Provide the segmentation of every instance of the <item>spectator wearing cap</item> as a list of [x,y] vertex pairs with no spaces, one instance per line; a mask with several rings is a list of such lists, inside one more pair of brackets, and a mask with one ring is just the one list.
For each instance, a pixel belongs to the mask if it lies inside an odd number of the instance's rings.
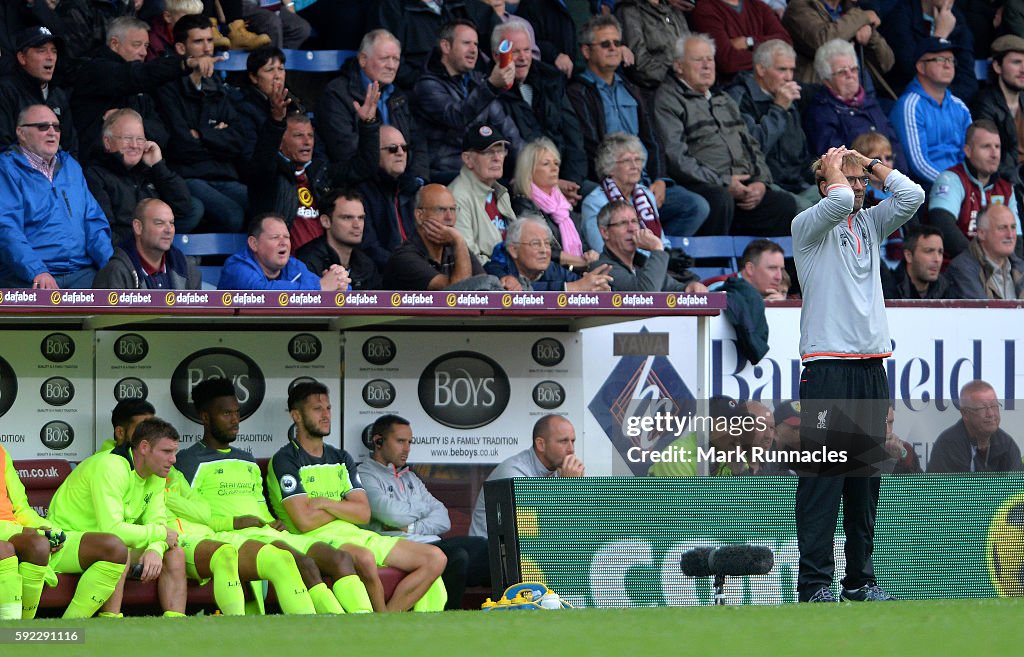
[[513,61],[503,68],[495,64],[488,77],[475,69],[479,53],[477,30],[469,21],[456,21],[446,25],[441,31],[438,46],[430,56],[425,69],[415,82],[414,106],[419,122],[419,138],[426,140],[430,162],[430,181],[447,185],[457,175],[461,166],[461,138],[468,125],[485,124],[495,127],[510,143],[514,154],[519,152],[522,141],[514,122],[505,112],[497,96],[514,83],[515,67]]
[[952,55],[955,59],[956,76],[950,88],[952,94],[966,102],[971,101],[978,88],[978,82],[975,74],[974,37],[961,11],[954,7],[954,0],[904,0],[895,4],[879,26],[879,30],[893,50],[895,64],[888,77],[894,89],[899,90],[909,84],[918,73],[917,66],[920,60],[922,44],[930,39],[944,40],[949,44]]
[[448,185],[457,205],[456,229],[462,234],[471,253],[484,264],[488,261],[496,245],[505,239],[507,227],[517,217],[512,209],[508,190],[497,181],[502,174],[510,143],[496,127],[486,124],[470,126],[463,135],[462,156],[462,167],[458,176]]
[[106,264],[113,252],[108,221],[101,208],[89,190],[81,167],[69,153],[59,149],[60,121],[51,108],[40,103],[23,109],[16,117],[17,145],[0,154],[0,249],[0,287],[28,287],[46,289],[89,288],[98,270]]
[[971,104],[971,114],[975,120],[988,119],[994,122],[998,129],[1001,145],[1000,175],[1009,180],[1019,189],[1023,179],[1019,170],[1019,149],[1024,140],[1024,136],[1018,133],[1018,123],[1021,119],[1021,109],[1024,99],[1024,38],[1013,34],[998,37],[991,45],[991,65],[994,76],[990,76],[988,83],[981,88]]
[[389,260],[383,272],[385,288],[399,290],[481,290],[502,291],[502,284],[493,276],[486,274],[480,262],[466,246],[466,240],[456,226],[456,202],[450,191],[442,185],[434,183],[425,186],[417,192],[415,214],[416,234],[397,248]]
[[945,39],[930,38],[919,41],[916,51],[916,76],[893,108],[890,118],[905,149],[913,177],[929,188],[941,172],[962,161],[965,135],[972,118],[966,103],[951,92],[950,84],[956,74],[953,44]]
[[[325,87],[316,109],[317,129],[331,161],[345,168],[346,178],[351,182],[359,182],[371,177],[376,168],[378,148],[384,145],[380,130],[385,126],[392,126],[406,136],[410,150],[407,154],[407,176],[428,179],[429,166],[426,141],[417,139],[409,96],[395,84],[403,46],[392,33],[382,28],[367,32],[361,43],[357,57],[351,58],[343,65],[338,76]],[[372,142],[373,148],[365,151],[361,148],[364,141]]]
[[59,147],[74,157],[78,155],[78,141],[72,118],[72,112],[68,92],[52,83],[58,59],[58,46],[63,42],[47,28],[39,26],[26,29],[18,34],[15,57],[17,65],[14,71],[0,80],[0,150],[18,142],[16,119],[21,111],[30,105],[41,104],[48,106],[57,117],[61,126]]

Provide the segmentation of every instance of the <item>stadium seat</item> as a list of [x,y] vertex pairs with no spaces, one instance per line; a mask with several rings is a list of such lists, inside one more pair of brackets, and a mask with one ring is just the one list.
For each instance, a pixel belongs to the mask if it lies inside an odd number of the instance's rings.
[[29,503],[39,515],[45,518],[47,516],[49,503],[58,487],[71,472],[72,468],[70,463],[63,459],[29,459],[15,461],[13,465],[25,488]]
[[981,82],[987,80],[991,62],[991,59],[985,58],[987,59],[975,59],[975,70],[976,78]]
[[[736,236],[731,239],[733,239],[734,249],[737,265],[745,249],[749,243],[755,240],[764,238],[749,236]],[[783,236],[781,237],[775,237],[767,238],[780,246],[783,250],[784,256],[788,258],[792,257],[792,236]]]
[[[284,49],[286,60],[286,70],[319,73],[334,73],[338,71],[343,63],[356,55],[356,51],[346,50],[306,50]],[[220,53],[224,59],[216,64],[215,69],[222,72],[237,72],[246,70],[246,64],[249,52],[242,50],[231,50]]]
[[345,61],[356,55],[356,51],[342,50],[301,50],[285,49],[286,63],[286,70],[319,73],[336,73]]
[[175,235],[174,245],[182,251],[185,255],[197,260],[202,277],[204,289],[215,289],[220,276],[223,260],[244,248],[247,243],[247,235],[240,233],[198,233],[192,234]]
[[[736,267],[735,251],[733,238],[729,236],[704,236],[700,237],[669,237],[671,246],[684,250],[695,262],[699,266],[731,267],[730,271],[734,271]],[[713,261],[700,265],[701,260],[708,261]]]
[[247,235],[240,233],[199,233],[191,234],[176,235],[173,244],[187,256],[201,256],[231,255],[242,249],[247,243]]
[[215,70],[222,72],[233,72],[246,71],[246,65],[248,52],[243,50],[230,50],[219,53],[223,60],[215,64]]

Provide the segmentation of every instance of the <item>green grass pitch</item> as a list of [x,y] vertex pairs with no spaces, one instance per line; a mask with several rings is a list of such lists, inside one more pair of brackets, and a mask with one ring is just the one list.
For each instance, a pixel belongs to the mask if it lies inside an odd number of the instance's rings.
[[[79,621],[43,620],[0,623],[0,634],[5,634],[0,656],[43,655],[54,657],[144,655],[204,657],[260,656],[293,657],[369,654],[398,657],[467,656],[480,657],[539,657],[609,655],[625,657],[654,655],[691,656],[754,655],[758,657],[810,655],[850,656],[917,655],[997,656],[1024,655],[1024,599],[944,600],[884,603],[680,608],[544,610],[493,612],[458,612],[337,617],[194,617],[186,619],[136,618]],[[14,645],[6,632],[15,627],[36,630],[78,628],[84,630],[85,644]]]

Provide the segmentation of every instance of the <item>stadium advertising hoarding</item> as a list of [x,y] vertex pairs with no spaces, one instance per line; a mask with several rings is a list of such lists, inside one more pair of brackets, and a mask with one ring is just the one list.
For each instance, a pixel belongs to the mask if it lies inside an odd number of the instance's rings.
[[[1024,354],[1018,356],[1017,339],[1020,334],[1020,310],[1015,308],[932,308],[888,307],[887,319],[894,346],[893,356],[886,360],[890,387],[896,403],[894,432],[911,444],[925,468],[936,436],[960,418],[956,403],[962,385],[976,377],[989,381],[1004,404],[1001,426],[1024,447],[1024,409],[1015,397],[1017,389],[1024,389]],[[664,442],[665,435],[649,433],[627,438],[623,425],[639,399],[649,403],[652,411],[663,410],[679,412],[699,388],[696,361],[697,328],[694,318],[651,318],[583,330],[588,472],[601,475],[645,474],[650,463],[626,457],[629,448],[652,449]],[[739,357],[734,329],[722,316],[711,319],[710,394],[770,401],[799,398],[799,307],[770,307],[765,311],[770,328],[768,353],[756,366]],[[615,354],[615,335],[635,335],[636,354]],[[650,335],[667,334],[668,355],[643,355],[644,348],[658,344]]]
[[[1024,410],[1015,392],[1024,388],[1024,342],[1018,356],[1021,313],[1016,308],[918,308],[894,307],[887,309],[887,319],[893,343],[893,354],[886,362],[891,398],[895,399],[895,433],[914,446],[922,465],[926,468],[934,438],[961,418],[958,409],[959,391],[964,384],[974,379],[983,379],[992,385],[1003,404],[1001,427],[1024,446]],[[742,399],[794,399],[799,397],[799,308],[777,307],[765,310],[770,329],[768,354],[756,366],[742,365],[737,353],[735,334],[727,321],[717,317],[712,323],[711,369],[712,394],[723,394]]]
[[[727,604],[773,604],[794,602],[798,555],[793,512],[796,477],[690,478],[660,479],[623,477],[595,479],[515,479],[516,516],[522,581],[542,581],[575,606],[638,607],[669,605],[710,605],[713,601],[711,578],[685,578],[680,569],[681,556],[691,549],[743,543],[772,549],[775,565],[768,575],[726,578]],[[899,599],[966,598],[1024,594],[1024,475],[883,476],[875,537],[874,566],[881,585]],[[835,545],[837,581],[845,570],[842,529],[837,530]]]
[[368,456],[360,437],[366,427],[383,414],[392,413],[408,418],[414,429],[414,459],[420,463],[496,464],[531,445],[530,429],[535,421],[547,413],[563,414],[578,424],[583,403],[581,373],[581,341],[578,333],[492,332],[366,332],[350,331],[345,333],[345,405],[344,422],[345,448],[360,461]]
[[[333,332],[262,331],[250,332],[96,331],[96,445],[111,436],[110,412],[118,401],[129,398],[143,398],[151,402],[159,415],[179,429],[183,449],[202,437],[203,429],[191,401],[191,388],[206,378],[228,378],[233,382],[241,407],[241,427],[235,446],[251,452],[256,458],[270,458],[287,440],[291,420],[287,412],[287,395],[290,386],[297,381],[313,378],[329,386],[333,408],[340,409],[339,361],[340,349],[338,334]],[[332,444],[340,445],[339,422],[336,415],[332,435],[326,439]]]
[[49,331],[5,331],[0,358],[0,443],[15,460],[52,458],[78,461],[93,453],[92,431],[93,395],[92,333],[88,331],[53,330]]

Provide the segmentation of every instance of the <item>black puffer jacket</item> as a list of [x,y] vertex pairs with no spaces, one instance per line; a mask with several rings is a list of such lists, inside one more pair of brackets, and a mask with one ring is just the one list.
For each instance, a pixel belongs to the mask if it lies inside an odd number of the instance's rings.
[[133,235],[132,220],[136,204],[146,198],[158,198],[169,205],[175,217],[184,217],[191,212],[191,196],[184,180],[170,169],[163,159],[150,167],[141,162],[128,170],[120,153],[105,153],[93,161],[84,173],[90,190],[108,218],[112,234],[112,242],[117,245]]
[[541,62],[533,61],[525,81],[533,90],[532,105],[526,103],[517,87],[500,93],[499,99],[505,111],[515,123],[524,144],[543,136],[551,139],[560,151],[561,159],[560,178],[581,184],[587,176],[587,164],[581,128],[568,98],[564,76],[552,66]]
[[[242,155],[245,140],[253,137],[243,132],[242,125],[222,83],[218,77],[202,78],[200,90],[192,84],[190,76],[165,84],[158,92],[158,108],[170,133],[167,154],[171,167],[185,177],[212,180],[239,180],[236,163]],[[226,128],[215,128],[220,123],[227,124]],[[198,131],[198,138],[192,135],[191,130]]]
[[[351,183],[361,182],[371,177],[378,167],[380,115],[372,125],[362,126],[352,103],[363,104],[366,92],[357,58],[351,58],[342,66],[341,74],[327,85],[320,98],[316,113],[316,124],[317,132],[330,160],[344,168],[344,177]],[[409,99],[400,89],[395,88],[387,102],[389,124],[400,131],[411,148],[407,168],[412,175],[427,179],[429,168],[426,141],[419,138],[419,132],[415,124]],[[362,149],[360,140],[367,127],[365,134],[375,143],[375,149]],[[371,158],[367,162],[364,153]]]
[[434,49],[425,71],[415,84],[414,106],[420,125],[420,136],[427,142],[430,162],[430,179],[448,183],[457,175],[462,166],[461,156],[463,135],[467,127],[477,123],[486,123],[498,129],[511,144],[510,161],[522,148],[522,139],[514,122],[507,114],[496,96],[502,91],[492,87],[483,74],[475,71],[466,74],[469,78],[465,94],[461,78],[450,76],[441,61],[439,50]]

